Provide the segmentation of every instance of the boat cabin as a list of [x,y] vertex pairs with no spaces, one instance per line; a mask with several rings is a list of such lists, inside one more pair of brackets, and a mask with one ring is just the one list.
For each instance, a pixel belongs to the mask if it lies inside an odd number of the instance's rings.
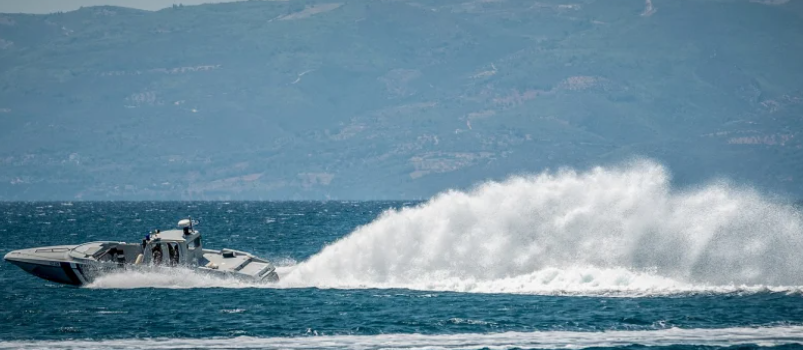
[[192,228],[192,223],[188,218],[178,222],[179,229],[160,232],[157,231],[146,236],[141,243],[109,242],[94,242],[80,245],[72,250],[70,255],[75,258],[82,259],[92,259],[102,262],[109,262],[121,264],[138,264],[175,266],[179,265],[197,265],[204,260],[201,234]]
[[134,263],[142,263],[150,265],[166,265],[170,266],[181,265],[198,265],[199,259],[203,259],[203,252],[201,234],[192,228],[192,221],[189,219],[180,220],[178,224],[179,229],[155,233],[148,236],[143,241],[143,257],[142,261]]

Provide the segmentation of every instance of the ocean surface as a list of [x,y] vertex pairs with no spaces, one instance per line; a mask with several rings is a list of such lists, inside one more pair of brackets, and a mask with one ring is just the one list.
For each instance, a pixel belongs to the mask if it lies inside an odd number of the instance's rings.
[[193,274],[189,269],[168,273],[122,273],[105,276],[83,288],[64,286],[41,280],[10,264],[0,262],[0,349],[246,349],[542,349],[619,348],[634,349],[801,348],[803,333],[803,220],[798,209],[745,187],[719,183],[682,190],[673,189],[663,167],[646,162],[623,168],[544,174],[483,185],[466,192],[450,191],[421,202],[64,202],[0,203],[0,254],[22,248],[103,240],[138,241],[150,230],[172,228],[186,215],[197,219],[207,247],[244,250],[272,260],[279,268],[281,281],[274,284],[251,284]]

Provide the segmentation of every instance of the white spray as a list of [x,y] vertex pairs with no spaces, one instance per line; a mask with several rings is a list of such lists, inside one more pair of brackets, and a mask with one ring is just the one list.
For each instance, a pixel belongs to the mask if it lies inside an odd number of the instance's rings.
[[327,288],[401,288],[479,292],[561,293],[613,291],[676,292],[695,290],[754,288],[803,285],[803,220],[791,206],[773,203],[754,191],[720,183],[681,193],[672,190],[668,173],[659,163],[638,161],[621,168],[595,168],[583,174],[568,170],[487,183],[469,192],[451,191],[438,195],[420,206],[385,212],[377,220],[360,228],[294,268],[283,279],[283,286],[313,286]]

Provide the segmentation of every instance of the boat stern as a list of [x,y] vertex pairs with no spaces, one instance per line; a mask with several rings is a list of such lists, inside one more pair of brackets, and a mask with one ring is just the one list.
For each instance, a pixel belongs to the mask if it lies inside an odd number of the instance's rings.
[[276,273],[275,268],[273,268],[269,271],[268,271],[262,275],[262,281],[271,282],[278,282],[279,280],[279,276],[277,272]]

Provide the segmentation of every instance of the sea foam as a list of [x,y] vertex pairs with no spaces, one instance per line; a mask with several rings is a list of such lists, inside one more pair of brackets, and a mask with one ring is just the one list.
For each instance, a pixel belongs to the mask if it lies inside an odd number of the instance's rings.
[[602,347],[618,347],[636,344],[644,346],[694,345],[703,346],[732,346],[743,345],[776,346],[790,344],[803,344],[803,326],[783,326],[779,327],[755,327],[707,329],[684,329],[674,328],[658,330],[634,331],[625,330],[597,332],[560,331],[485,333],[423,335],[416,334],[344,335],[292,337],[257,337],[161,339],[66,340],[60,341],[0,341],[0,349],[80,349],[84,350],[103,349],[242,349],[358,349],[362,350],[385,349],[503,349],[519,348],[530,349],[578,349]]

